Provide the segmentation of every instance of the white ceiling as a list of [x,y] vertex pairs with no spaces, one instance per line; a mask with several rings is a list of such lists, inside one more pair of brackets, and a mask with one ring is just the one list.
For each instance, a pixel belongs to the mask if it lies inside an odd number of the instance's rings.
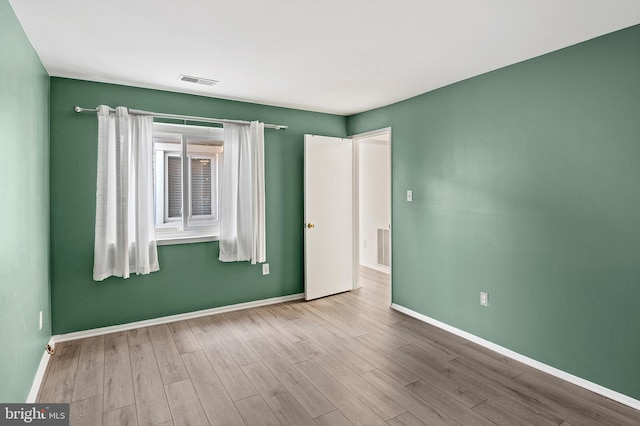
[[[386,105],[483,73],[640,23],[640,0],[213,0],[108,0],[9,0],[49,75],[151,88],[346,115]],[[178,81],[179,73],[221,81],[217,86],[207,87]]]

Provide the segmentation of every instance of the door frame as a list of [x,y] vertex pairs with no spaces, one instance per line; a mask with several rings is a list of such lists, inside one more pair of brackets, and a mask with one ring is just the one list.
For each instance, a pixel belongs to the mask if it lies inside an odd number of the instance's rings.
[[389,179],[391,190],[391,198],[389,201],[390,233],[390,259],[389,274],[390,278],[389,295],[391,304],[393,277],[392,273],[393,267],[392,255],[393,249],[393,204],[392,206],[393,193],[392,146],[393,140],[391,127],[388,127],[347,136],[353,141],[353,221],[354,260],[354,289],[360,288],[359,275],[360,260],[359,215],[359,194],[360,190],[359,173],[359,145],[361,140],[382,135],[388,135],[389,139]]

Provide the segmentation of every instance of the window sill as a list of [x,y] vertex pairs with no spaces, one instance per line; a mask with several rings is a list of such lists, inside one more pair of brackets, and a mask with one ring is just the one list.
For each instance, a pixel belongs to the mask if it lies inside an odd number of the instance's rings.
[[209,233],[182,231],[164,231],[156,230],[156,242],[157,246],[185,244],[215,241],[219,241],[219,230],[216,229]]

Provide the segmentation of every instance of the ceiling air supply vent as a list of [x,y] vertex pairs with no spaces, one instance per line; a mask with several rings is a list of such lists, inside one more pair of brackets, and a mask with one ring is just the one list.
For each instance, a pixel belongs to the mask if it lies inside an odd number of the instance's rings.
[[218,83],[218,81],[209,79],[191,76],[181,74],[178,80],[186,82],[199,84],[208,86],[212,86]]

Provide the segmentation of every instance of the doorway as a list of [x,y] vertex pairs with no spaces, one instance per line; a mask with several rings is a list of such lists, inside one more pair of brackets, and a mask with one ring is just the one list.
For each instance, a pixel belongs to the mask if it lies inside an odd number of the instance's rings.
[[350,290],[364,291],[373,294],[388,306],[391,302],[391,153],[391,128],[351,136],[349,139],[305,134],[304,176],[305,198],[304,202],[305,264],[305,299],[310,300]]
[[356,285],[364,291],[378,293],[390,303],[391,279],[391,129],[387,128],[352,136],[355,154],[354,180],[355,229],[355,259]]

